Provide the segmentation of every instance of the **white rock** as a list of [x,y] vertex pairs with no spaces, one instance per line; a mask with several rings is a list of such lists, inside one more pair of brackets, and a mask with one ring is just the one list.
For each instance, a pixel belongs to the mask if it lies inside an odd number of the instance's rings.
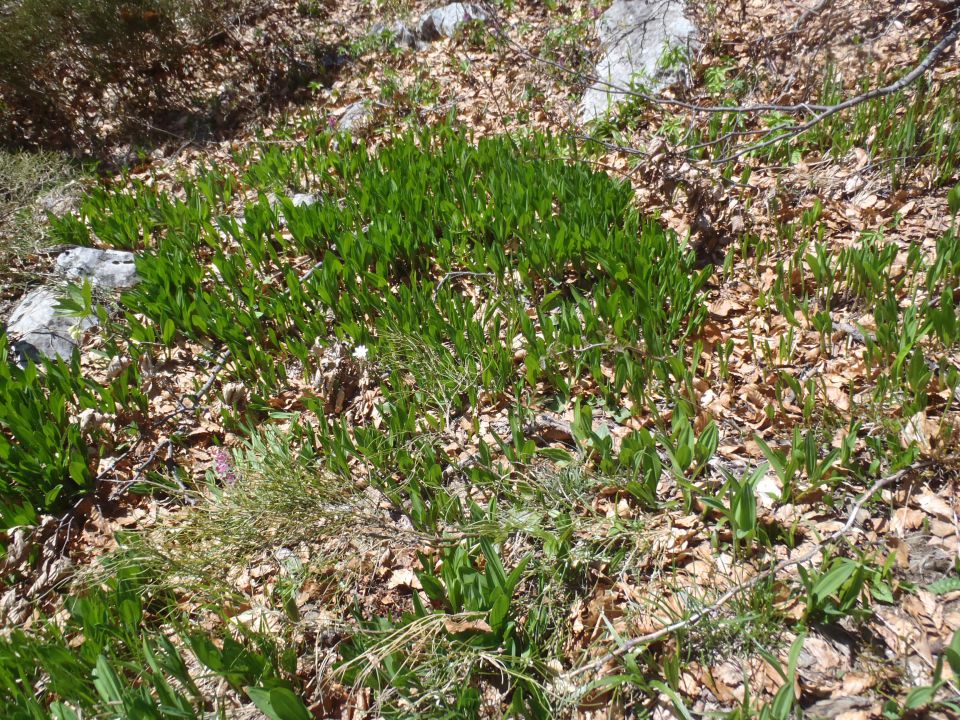
[[589,88],[582,99],[580,109],[580,121],[587,122],[603,115],[614,105],[628,97],[622,90],[629,89],[631,82],[637,75],[644,74],[655,91],[673,82],[673,74],[659,69],[657,65],[665,50],[676,45],[688,46],[696,42],[696,27],[684,16],[684,3],[677,0],[616,0],[598,19],[597,30],[602,54],[594,73],[601,82]]
[[69,359],[78,343],[79,335],[85,330],[97,324],[94,318],[65,317],[58,314],[56,309],[59,299],[53,290],[46,288],[40,288],[32,291],[23,297],[11,314],[7,330],[14,351],[23,363],[28,359],[38,360],[42,357],[58,357]]
[[759,481],[756,486],[756,495],[760,504],[762,507],[771,508],[781,499],[782,493],[782,489],[778,480],[768,472]]
[[390,39],[396,46],[403,47],[410,49],[419,49],[424,45],[417,36],[416,32],[408,28],[402,21],[397,20],[390,24],[377,23],[371,27],[370,34],[377,36],[388,35]]
[[117,289],[133,287],[139,280],[136,269],[133,253],[115,250],[103,250],[86,247],[75,247],[59,255],[56,260],[57,270],[70,280],[79,281],[88,279],[92,285],[108,289]]
[[443,37],[452,37],[462,24],[474,20],[486,22],[490,17],[483,8],[476,4],[455,2],[426,12],[421,16],[418,26],[418,36],[424,40],[434,40]]
[[290,196],[290,200],[294,207],[297,207],[313,205],[318,203],[319,199],[316,195],[309,193],[295,193]]
[[371,112],[364,101],[358,101],[351,104],[344,109],[337,121],[337,128],[346,131],[353,131],[361,128],[368,123],[372,116]]

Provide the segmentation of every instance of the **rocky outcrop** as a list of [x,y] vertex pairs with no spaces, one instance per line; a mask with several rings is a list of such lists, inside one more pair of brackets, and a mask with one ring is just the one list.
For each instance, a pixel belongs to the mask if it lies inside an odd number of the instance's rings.
[[456,2],[428,11],[421,16],[418,26],[418,37],[424,40],[434,40],[444,37],[452,37],[463,24],[472,21],[486,22],[490,18],[483,8],[475,4]]
[[129,252],[82,247],[77,247],[60,254],[56,260],[56,269],[69,280],[79,282],[88,279],[92,285],[108,289],[116,289],[132,287],[138,280],[133,253]]
[[49,288],[40,288],[32,291],[22,298],[11,315],[7,331],[12,348],[20,363],[25,363],[29,359],[37,361],[44,357],[51,358],[56,357],[69,358],[77,345],[82,332],[96,324],[93,318],[64,317],[59,314],[56,307],[60,299],[57,293]]
[[585,92],[580,105],[580,119],[585,122],[598,118],[627,97],[623,90],[630,88],[632,82],[641,76],[649,89],[657,90],[673,82],[677,71],[661,68],[659,62],[668,49],[677,45],[690,46],[696,42],[697,33],[694,25],[685,15],[684,3],[679,0],[616,0],[598,20],[596,29],[599,38],[601,55],[594,72],[599,81]]
[[370,109],[364,101],[357,101],[346,107],[340,115],[337,121],[337,128],[342,131],[353,132],[363,128],[372,120],[372,113]]
[[[44,357],[70,358],[84,331],[97,324],[94,317],[63,316],[57,308],[61,298],[54,287],[41,287],[26,294],[13,310],[6,328],[13,349],[22,364],[28,359],[36,361]],[[132,287],[138,281],[133,254],[128,252],[79,247],[65,251],[57,257],[55,265],[57,272],[68,280],[75,282],[89,281],[91,285],[102,289],[113,290]]]
[[370,33],[374,35],[387,35],[396,46],[417,50],[423,49],[428,43],[445,37],[450,38],[465,24],[472,21],[485,22],[491,20],[488,12],[478,4],[455,2],[428,11],[422,14],[414,26],[408,26],[398,20],[388,24],[378,22],[371,27]]
[[397,46],[409,49],[419,49],[425,45],[419,38],[415,30],[411,30],[401,20],[397,20],[389,24],[381,23],[377,23],[370,28],[370,34],[378,37],[385,36]]

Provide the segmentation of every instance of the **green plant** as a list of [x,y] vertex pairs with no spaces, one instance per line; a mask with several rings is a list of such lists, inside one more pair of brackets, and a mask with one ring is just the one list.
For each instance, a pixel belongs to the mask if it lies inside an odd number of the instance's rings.
[[[792,443],[785,452],[771,448],[758,434],[754,438],[770,465],[777,475],[781,483],[780,502],[791,502],[796,495],[800,495],[814,491],[827,482],[831,476],[831,470],[841,457],[841,449],[834,448],[821,458],[816,433],[812,431],[803,432],[798,428],[794,428]],[[797,488],[797,481],[801,471],[806,475],[806,485],[802,488]]]
[[[288,357],[314,370],[313,341],[333,335],[392,363],[401,375],[419,365],[413,354],[391,350],[398,336],[417,337],[425,357],[437,358],[462,378],[478,378],[481,388],[455,381],[435,396],[448,416],[481,389],[503,394],[518,381],[513,351],[501,339],[523,337],[522,377],[531,389],[542,383],[563,395],[578,377],[591,376],[609,399],[625,391],[642,403],[657,367],[706,317],[701,291],[712,269],[695,270],[693,254],[655,223],[639,216],[627,186],[566,157],[573,151],[566,144],[545,137],[469,139],[447,127],[401,137],[374,157],[361,146],[342,145],[332,154],[329,135],[313,135],[306,146],[281,153],[270,144],[246,171],[240,185],[261,188],[309,187],[339,201],[296,205],[284,197],[247,204],[241,221],[218,213],[242,188],[213,170],[186,185],[184,199],[175,201],[139,184],[130,191],[93,194],[84,204],[84,221],[102,239],[123,247],[146,247],[138,261],[141,283],[121,298],[134,340],[170,344],[183,335],[210,347],[229,347],[233,372],[265,393],[285,382]],[[89,231],[81,224],[66,221],[53,228],[60,237],[83,240]],[[306,278],[298,277],[305,256],[317,265]],[[523,310],[528,298],[535,299],[536,315]],[[612,380],[603,367],[614,367]]]
[[[551,28],[546,32],[540,51],[540,55],[545,58],[561,65],[573,72],[579,72],[584,71],[590,60],[589,44],[592,22],[589,18],[582,18]],[[552,68],[551,72],[555,73],[560,72]]]
[[758,523],[757,512],[756,486],[768,469],[766,465],[761,465],[739,480],[724,469],[725,481],[717,497],[703,497],[702,502],[708,507],[718,512],[732,530],[734,554],[738,553],[742,543],[746,543],[748,547],[755,539],[766,540],[764,532]]
[[736,77],[730,78],[731,72],[737,69],[735,64],[727,59],[720,64],[706,68],[704,72],[704,86],[711,95],[727,97],[737,100],[745,90],[747,83],[743,78]]
[[[506,677],[509,684],[508,701],[511,708],[529,717],[548,717],[545,697],[533,666],[535,649],[528,646],[527,634],[519,621],[519,613],[510,607],[516,589],[532,556],[526,555],[508,574],[495,546],[483,537],[475,543],[461,544],[444,549],[437,559],[438,573],[432,559],[421,555],[422,570],[416,574],[433,607],[425,607],[417,595],[413,596],[414,611],[395,622],[382,617],[355,634],[344,654],[345,661],[341,669],[349,680],[375,688],[386,698],[398,692],[400,702],[389,701],[379,710],[389,717],[401,716],[404,708],[416,708],[423,717],[478,717],[479,682],[486,676]],[[441,658],[445,666],[457,657],[457,674],[439,673],[435,663]],[[441,708],[457,707],[455,714]]]
[[881,568],[875,567],[865,558],[854,559],[843,557],[825,559],[818,571],[809,571],[800,566],[801,580],[806,592],[806,620],[820,620],[828,623],[835,622],[847,616],[865,612],[859,602],[869,597],[869,589],[878,600],[892,602],[892,596],[887,581],[890,571],[889,564]]
[[435,574],[430,559],[420,556],[422,570],[416,574],[428,598],[448,612],[457,613],[479,613],[484,616],[496,641],[502,643],[512,630],[508,622],[511,599],[531,556],[526,556],[507,574],[496,550],[489,540],[482,539],[477,543],[485,561],[485,568],[480,572],[476,567],[476,557],[471,549],[458,546],[445,551],[439,560],[440,574]]
[[901,703],[894,699],[889,700],[883,707],[884,717],[893,720],[924,712],[943,711],[949,714],[960,714],[960,704],[955,695],[944,697],[940,696],[941,691],[950,684],[948,679],[944,678],[945,665],[949,667],[954,677],[960,674],[960,632],[955,632],[950,642],[939,657],[934,668],[932,685],[913,687]]
[[955,575],[942,578],[930,584],[927,588],[928,591],[938,595],[953,592],[960,590],[960,576]]
[[62,360],[48,361],[39,367],[30,361],[24,369],[15,365],[9,357],[6,336],[0,334],[0,479],[0,523],[4,528],[35,523],[39,513],[48,512],[60,507],[78,493],[89,491],[92,486],[90,455],[96,438],[85,438],[71,415],[85,409],[100,410],[101,402],[96,386],[82,377],[77,353],[69,363]]
[[202,719],[210,706],[222,706],[226,695],[201,688],[203,676],[209,672],[224,679],[237,694],[244,685],[252,698],[262,691],[282,699],[282,708],[272,717],[276,720],[301,720],[307,711],[289,683],[292,656],[283,654],[273,638],[245,629],[236,638],[224,631],[217,639],[187,629],[187,624],[174,617],[154,615],[156,608],[165,606],[162,598],[154,598],[154,603],[144,600],[132,568],[96,588],[74,590],[60,623],[44,623],[28,631],[19,629],[0,641],[0,695],[7,717],[35,720],[51,717],[61,720],[117,715],[164,720],[176,718]]

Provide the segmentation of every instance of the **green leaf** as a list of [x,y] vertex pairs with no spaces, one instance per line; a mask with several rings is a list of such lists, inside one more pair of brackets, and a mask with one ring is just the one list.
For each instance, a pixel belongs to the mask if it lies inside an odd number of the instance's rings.
[[119,677],[109,664],[105,656],[101,654],[98,658],[93,673],[94,685],[104,702],[110,704],[123,705],[123,692]]
[[781,481],[786,481],[786,456],[778,451],[773,450],[759,435],[754,435],[754,439],[757,444]]
[[512,597],[514,591],[527,565],[533,556],[530,552],[521,559],[521,560],[515,568],[510,572],[505,581],[504,590],[508,597]]
[[487,563],[486,570],[486,574],[493,577],[497,588],[506,589],[507,581],[505,570],[499,555],[492,542],[486,538],[481,538],[479,544]]
[[312,715],[299,697],[296,696],[291,690],[282,687],[278,687],[271,690],[269,694],[270,703],[275,714],[276,720],[312,720]]
[[281,720],[274,710],[271,698],[270,690],[259,687],[245,687],[244,690],[256,707],[271,720]]
[[711,420],[697,439],[694,452],[697,462],[702,465],[708,461],[714,454],[719,444],[719,432],[715,421]]
[[904,710],[915,710],[929,705],[934,699],[938,689],[937,686],[921,686],[913,689],[907,696],[904,705]]
[[932,593],[939,595],[946,594],[951,592],[960,591],[960,576],[949,576],[940,579],[928,585],[927,590]]
[[44,496],[44,508],[51,508],[63,489],[63,484],[57,484],[46,492]]
[[493,591],[491,608],[489,614],[489,623],[494,633],[501,633],[504,627],[509,613],[510,599],[498,588]]
[[169,344],[173,339],[176,329],[173,319],[168,317],[163,322],[161,334],[161,342],[164,344]]
[[82,457],[77,456],[71,459],[69,467],[69,474],[72,480],[79,486],[85,486],[87,482],[88,472],[88,467],[85,461]]
[[958,215],[960,212],[960,184],[957,184],[949,191],[947,200],[950,213],[954,216]]
[[819,578],[812,588],[812,594],[817,600],[821,601],[833,595],[853,574],[857,568],[857,564],[847,559],[842,559],[839,563],[835,564],[832,569]]
[[656,689],[667,696],[672,703],[674,708],[684,720],[693,720],[693,716],[679,695],[674,690],[664,683],[659,681],[654,681],[650,683],[651,687]]
[[447,602],[447,597],[446,592],[442,583],[434,576],[425,572],[417,572],[416,574],[421,584],[422,588],[428,597],[435,602]]
[[80,716],[70,707],[59,701],[56,701],[51,704],[49,708],[51,716],[55,720],[80,720]]
[[222,653],[208,636],[198,633],[190,635],[188,639],[191,648],[199,661],[208,668],[216,672],[220,672],[225,670]]
[[733,519],[737,533],[742,537],[747,535],[755,530],[757,522],[756,507],[756,498],[753,485],[749,483],[745,483],[736,494],[733,504]]

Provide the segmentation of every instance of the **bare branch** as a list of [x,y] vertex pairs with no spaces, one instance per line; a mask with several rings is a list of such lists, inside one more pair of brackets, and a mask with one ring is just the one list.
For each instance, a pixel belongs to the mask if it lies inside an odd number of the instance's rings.
[[[906,88],[927,72],[938,60],[945,50],[955,42],[960,34],[960,20],[954,19],[953,23],[945,35],[913,69],[897,81],[888,85],[868,91],[826,108],[805,123],[787,128],[785,134],[779,134],[762,142],[747,146],[729,155],[713,160],[713,164],[723,164],[739,158],[746,154],[801,135],[828,117],[868,101],[897,93]],[[775,132],[785,128],[775,128],[770,131]]]
[[[902,91],[932,68],[957,39],[960,29],[960,21],[955,14],[952,22],[944,36],[912,70],[894,83],[857,95],[837,104],[827,105],[807,103],[793,104],[764,103],[740,106],[708,106],[638,91],[615,84],[594,75],[575,70],[557,61],[535,55],[512,39],[497,19],[487,31],[518,54],[528,59],[551,67],[579,81],[603,87],[618,94],[639,99],[653,105],[681,108],[694,113],[733,113],[750,114],[766,112],[781,112],[786,114],[815,113],[809,120],[787,127],[751,130],[733,131],[721,137],[684,149],[688,151],[713,146],[735,137],[777,134],[761,142],[751,144],[713,161],[714,164],[723,164],[739,158],[746,154],[801,135],[828,117],[868,101]],[[795,27],[812,14],[825,8],[831,0],[825,0],[802,14]],[[947,0],[945,7],[954,7],[960,0]]]
[[787,34],[791,35],[795,34],[804,23],[811,17],[817,14],[832,4],[833,0],[821,0],[818,4],[804,11],[798,18],[788,31]]

